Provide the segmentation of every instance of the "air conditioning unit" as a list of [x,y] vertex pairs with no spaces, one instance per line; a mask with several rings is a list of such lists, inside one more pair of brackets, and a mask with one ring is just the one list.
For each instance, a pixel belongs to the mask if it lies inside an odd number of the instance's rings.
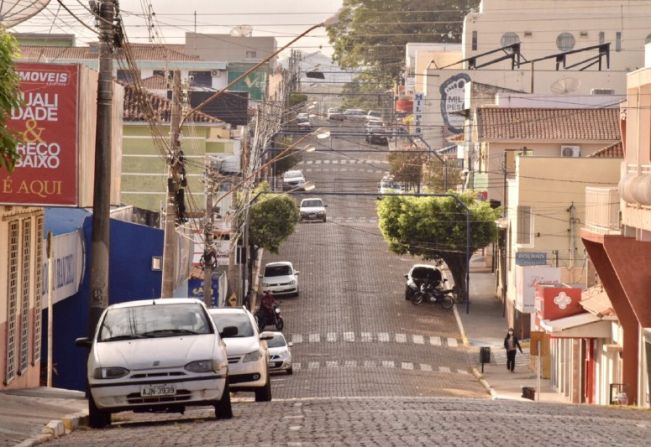
[[591,89],[591,95],[614,95],[615,93],[614,89],[600,88],[595,88]]
[[561,145],[560,153],[561,157],[572,157],[576,158],[581,156],[581,153],[580,146]]
[[220,70],[211,70],[211,76],[214,77],[221,77],[222,73],[222,71]]

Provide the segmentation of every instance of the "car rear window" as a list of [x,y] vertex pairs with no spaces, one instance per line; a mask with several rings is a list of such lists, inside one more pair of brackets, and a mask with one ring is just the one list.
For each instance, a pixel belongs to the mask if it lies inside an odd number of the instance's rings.
[[320,200],[306,200],[301,203],[301,207],[319,207],[323,206],[322,201]]

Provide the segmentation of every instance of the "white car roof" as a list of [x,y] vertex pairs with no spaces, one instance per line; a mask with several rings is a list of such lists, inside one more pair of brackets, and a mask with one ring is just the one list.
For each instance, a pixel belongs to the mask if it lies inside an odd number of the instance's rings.
[[303,175],[302,171],[298,170],[289,170],[291,171],[287,171],[282,175],[285,177],[292,177],[303,176]]
[[143,306],[154,305],[184,304],[203,304],[202,301],[195,298],[158,298],[156,299],[147,299],[137,300],[113,304],[108,307],[111,308],[123,308]]
[[265,269],[266,267],[281,266],[293,266],[291,262],[287,261],[279,261],[277,262],[273,262],[265,264]]
[[247,314],[249,313],[246,309],[237,307],[220,307],[218,308],[209,308],[208,310],[210,314],[216,314],[214,315],[225,314]]
[[322,202],[323,200],[320,198],[315,197],[311,198],[305,198],[301,200],[301,204],[306,201],[313,200],[318,200]]

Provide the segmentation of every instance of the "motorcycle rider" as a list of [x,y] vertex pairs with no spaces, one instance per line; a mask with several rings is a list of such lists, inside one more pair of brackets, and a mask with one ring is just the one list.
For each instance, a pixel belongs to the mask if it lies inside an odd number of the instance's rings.
[[261,313],[265,323],[273,321],[274,314],[274,309],[277,305],[277,302],[273,296],[269,291],[265,291],[261,299],[260,304]]

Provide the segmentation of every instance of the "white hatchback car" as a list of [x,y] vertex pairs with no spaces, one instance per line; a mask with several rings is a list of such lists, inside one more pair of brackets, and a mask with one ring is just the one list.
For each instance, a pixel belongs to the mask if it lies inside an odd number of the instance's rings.
[[[269,373],[269,361],[266,341],[273,337],[268,333],[259,334],[255,319],[249,311],[243,308],[212,308],[208,310],[218,330],[228,332],[228,336],[223,337],[228,357],[229,375],[229,382],[233,391],[254,391],[256,402],[271,401],[272,397]],[[237,328],[235,332],[226,328]]]
[[292,263],[287,261],[269,263],[265,265],[264,272],[261,283],[262,287],[262,292],[269,292],[273,295],[292,295],[299,296],[299,291],[298,278],[299,272],[295,270]]
[[300,217],[299,218],[300,221],[305,221],[314,220],[319,221],[326,222],[327,218],[326,213],[326,206],[321,198],[308,198],[301,200],[299,208]]
[[284,191],[291,190],[301,191],[305,189],[306,181],[302,171],[298,170],[292,170],[286,171],[283,175],[283,182],[282,186]]
[[273,337],[267,342],[268,346],[270,372],[284,372],[288,374],[293,374],[292,361],[292,356],[290,350],[292,344],[291,342],[287,342],[282,332],[265,332],[262,334],[268,334]]
[[111,413],[122,411],[182,411],[188,405],[213,405],[218,418],[232,418],[228,376],[228,361],[225,346],[203,303],[199,300],[186,298],[162,299],[133,301],[112,305],[105,309],[100,318],[93,339],[81,338],[76,340],[76,346],[91,347],[87,364],[89,419],[90,427],[101,428],[111,423]]

